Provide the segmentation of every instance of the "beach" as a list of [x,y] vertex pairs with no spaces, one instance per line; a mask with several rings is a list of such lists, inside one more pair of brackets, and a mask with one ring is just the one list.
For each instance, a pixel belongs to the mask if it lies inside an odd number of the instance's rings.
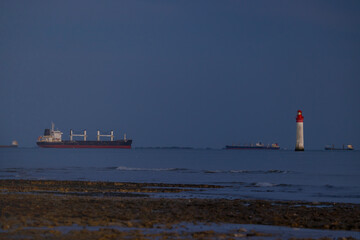
[[272,239],[278,237],[275,233],[243,227],[235,227],[231,229],[218,231],[210,226],[233,226],[239,224],[278,226],[300,229],[313,229],[330,230],[334,232],[345,231],[351,235],[340,235],[345,239],[354,239],[360,231],[360,205],[351,203],[310,202],[300,201],[282,201],[247,199],[198,199],[169,198],[156,197],[156,193],[165,193],[171,194],[194,189],[221,188],[215,185],[138,183],[89,181],[20,180],[0,180],[1,192],[0,196],[1,224],[0,239],[26,238],[47,239],[121,239],[126,238],[149,239],[186,238],[205,239],[234,239],[244,237],[260,236],[264,239]]

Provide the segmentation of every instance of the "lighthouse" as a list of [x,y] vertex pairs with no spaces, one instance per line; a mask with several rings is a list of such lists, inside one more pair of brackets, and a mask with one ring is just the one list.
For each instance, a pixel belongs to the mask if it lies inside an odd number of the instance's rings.
[[303,117],[301,109],[300,111],[299,109],[297,115],[296,120],[296,124],[297,128],[296,133],[296,142],[295,151],[304,151],[304,140],[303,125],[303,121],[304,117]]

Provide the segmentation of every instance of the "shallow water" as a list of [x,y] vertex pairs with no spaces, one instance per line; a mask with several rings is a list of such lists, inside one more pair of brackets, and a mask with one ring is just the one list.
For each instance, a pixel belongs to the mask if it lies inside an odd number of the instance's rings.
[[[221,189],[203,189],[180,193],[170,197],[192,197],[215,198],[252,198],[267,199],[341,202],[360,203],[360,151],[312,151],[298,152],[281,150],[277,151],[229,150],[133,149],[129,150],[109,149],[57,149],[19,148],[17,149],[0,149],[0,179],[39,179],[109,181],[132,182],[190,183],[213,184],[225,186]],[[155,195],[160,196],[168,197],[167,195]]]

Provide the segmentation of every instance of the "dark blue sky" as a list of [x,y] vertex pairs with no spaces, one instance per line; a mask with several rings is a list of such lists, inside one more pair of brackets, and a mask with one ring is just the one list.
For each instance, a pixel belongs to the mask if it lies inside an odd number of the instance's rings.
[[134,140],[134,146],[165,146],[222,147],[227,144],[262,141],[266,143],[277,142],[283,147],[294,148],[296,127],[295,120],[297,109],[304,110],[305,149],[320,149],[326,144],[351,143],[360,150],[360,93],[360,1],[138,1],[2,1],[0,3],[0,106],[1,110],[0,131],[0,144],[6,144],[17,138],[21,146],[35,146],[36,139],[53,121],[68,139],[68,129],[80,130],[86,128],[91,138],[95,139],[96,129],[113,130],[119,135],[125,133]]

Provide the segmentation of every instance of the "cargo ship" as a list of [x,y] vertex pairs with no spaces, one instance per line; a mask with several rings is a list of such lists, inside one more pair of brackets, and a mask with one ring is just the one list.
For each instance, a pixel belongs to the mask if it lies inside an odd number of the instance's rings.
[[337,148],[333,145],[327,145],[326,147],[325,145],[325,150],[352,150],[354,149],[352,145],[342,145],[342,148]]
[[259,142],[255,144],[245,145],[227,145],[226,144],[225,149],[232,149],[249,150],[279,150],[280,148],[280,146],[276,143],[271,144],[267,145],[262,144],[264,143]]
[[14,148],[18,147],[18,143],[15,139],[14,142],[13,140],[11,145],[0,145],[0,148]]
[[[54,125],[52,122],[52,129],[45,129],[44,135],[39,137],[36,143],[39,147],[46,148],[114,148],[129,149],[131,148],[132,140],[126,138],[126,134],[124,134],[124,138],[120,140],[114,140],[114,134],[112,130],[109,134],[100,134],[99,129],[97,132],[97,140],[87,140],[87,134],[85,129],[82,134],[74,134],[72,129],[70,132],[70,140],[62,140],[62,132],[54,129]],[[73,140],[74,137],[83,137],[83,140]],[[111,139],[105,141],[100,139],[102,137],[108,137]]]

